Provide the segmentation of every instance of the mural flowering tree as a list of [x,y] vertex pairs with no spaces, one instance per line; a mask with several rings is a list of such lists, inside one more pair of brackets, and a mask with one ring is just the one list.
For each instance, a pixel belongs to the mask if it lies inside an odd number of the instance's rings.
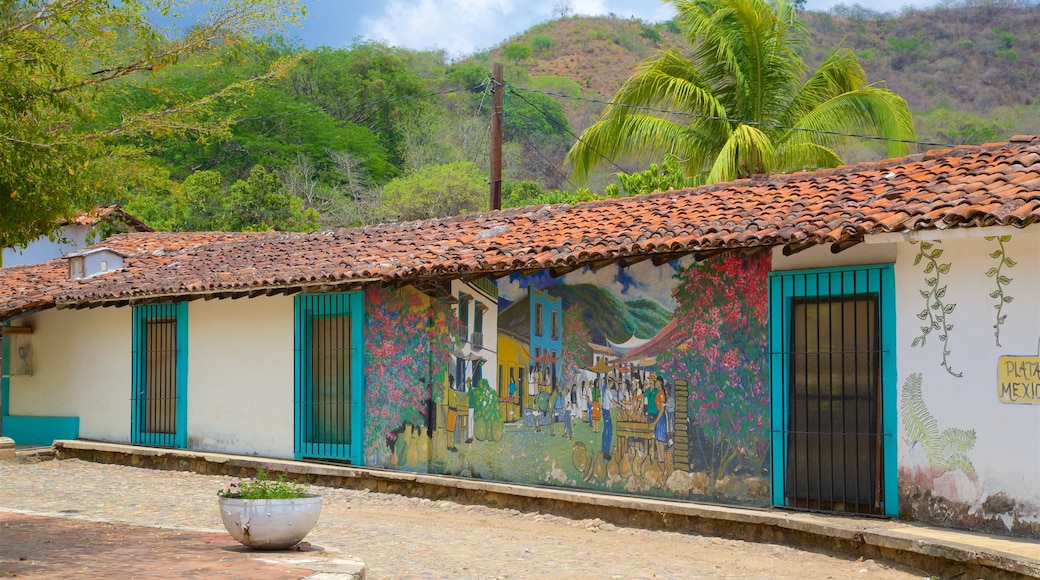
[[427,401],[431,396],[431,385],[441,383],[447,371],[451,341],[447,307],[410,288],[398,290],[373,287],[365,292],[365,342],[367,346],[365,366],[366,385],[365,460],[368,465],[386,465],[400,429],[407,422],[419,427],[426,424]]
[[593,338],[586,322],[587,306],[579,303],[571,306],[564,311],[563,318],[566,324],[562,339],[562,381],[565,386],[577,383],[585,365],[591,364],[592,356],[589,344]]
[[675,379],[688,379],[690,394],[688,403],[690,420],[704,435],[706,449],[693,449],[694,441],[691,437],[691,457],[700,451],[715,482],[737,467],[741,461],[752,466],[760,474],[768,454],[768,370],[765,363],[768,353],[768,300],[767,277],[770,267],[769,253],[747,258],[736,253],[727,253],[712,259],[684,267],[674,276],[678,279],[676,316],[683,335],[677,346],[659,356],[658,363],[664,372]]

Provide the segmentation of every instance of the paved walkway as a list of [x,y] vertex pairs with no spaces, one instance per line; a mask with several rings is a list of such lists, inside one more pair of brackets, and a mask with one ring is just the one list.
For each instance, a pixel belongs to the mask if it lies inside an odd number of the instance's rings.
[[291,561],[303,559],[276,556],[265,560],[259,560],[224,533],[207,533],[90,521],[65,517],[50,517],[0,511],[0,577],[67,578],[74,576],[82,578],[156,579],[229,577],[247,579],[275,578],[297,580],[311,575],[313,570],[294,565]]
[[[839,578],[901,579],[928,577],[928,573],[879,561],[826,554],[827,545],[810,550],[690,534],[616,526],[596,518],[581,519],[347,489],[319,488],[326,500],[322,518],[308,540],[318,547],[316,551],[261,554],[240,549],[222,529],[215,507],[214,494],[232,477],[146,469],[73,460],[30,462],[0,462],[0,576],[16,574],[43,577],[137,577],[146,578],[227,576],[298,578],[362,559],[368,567],[369,578]],[[1040,570],[1040,543],[948,531],[877,520],[867,522],[877,545],[915,543],[926,551],[939,551],[936,546],[959,550],[976,558],[1012,559],[1024,571]],[[796,515],[803,526],[832,525],[834,542],[864,528],[863,520]],[[738,509],[727,517],[750,517]],[[607,504],[619,498],[592,498]]]

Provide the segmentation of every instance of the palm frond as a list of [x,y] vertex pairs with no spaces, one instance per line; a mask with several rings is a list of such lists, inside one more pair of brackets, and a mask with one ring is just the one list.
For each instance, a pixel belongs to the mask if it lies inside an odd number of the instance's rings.
[[782,141],[777,145],[774,163],[769,169],[769,173],[784,173],[802,171],[813,171],[817,169],[837,167],[842,164],[842,160],[836,151],[822,144],[808,141]]
[[729,181],[742,177],[748,177],[757,173],[764,173],[766,168],[773,163],[774,152],[771,140],[759,129],[753,126],[742,124],[736,126],[730,134],[726,143],[718,154],[708,176],[708,182],[713,183]]
[[860,89],[867,85],[866,75],[852,51],[840,48],[831,53],[820,66],[799,88],[781,114],[776,117],[778,124],[790,126],[795,124],[804,116],[824,102],[843,93]]
[[808,140],[836,145],[847,141],[848,137],[825,133],[831,132],[877,136],[886,139],[886,146],[889,156],[894,157],[905,155],[910,151],[910,142],[916,139],[911,113],[904,99],[893,92],[873,86],[869,86],[843,93],[824,101],[800,119],[794,126],[802,131],[791,131],[786,138],[792,140]]
[[647,115],[628,114],[624,116],[611,117],[598,121],[584,131],[580,138],[566,155],[564,163],[571,166],[576,180],[584,182],[593,168],[605,159],[615,160],[628,155],[642,161],[661,157],[666,153],[674,153],[684,140],[687,129],[682,125],[669,120]]
[[709,116],[725,116],[726,110],[713,93],[711,87],[698,69],[677,50],[661,51],[657,58],[646,61],[639,66],[633,76],[628,79],[611,100],[612,103],[628,106],[609,108],[604,111],[604,115],[616,116],[623,115],[633,107],[651,107]]

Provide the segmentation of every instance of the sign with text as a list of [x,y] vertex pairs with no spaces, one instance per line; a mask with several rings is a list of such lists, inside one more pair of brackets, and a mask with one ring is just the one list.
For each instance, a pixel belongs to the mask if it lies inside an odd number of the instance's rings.
[[1007,355],[999,357],[997,373],[999,398],[1002,403],[1015,404],[1040,404],[1040,347],[1038,347],[1038,354],[1017,356]]

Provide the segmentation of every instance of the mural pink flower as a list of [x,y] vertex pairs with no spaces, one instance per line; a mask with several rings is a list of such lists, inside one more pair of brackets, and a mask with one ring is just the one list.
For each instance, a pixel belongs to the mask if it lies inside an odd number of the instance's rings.
[[[389,458],[390,450],[387,442],[396,439],[396,433],[405,422],[420,426],[426,424],[427,399],[431,397],[429,385],[443,383],[447,368],[451,339],[449,331],[449,308],[435,301],[428,302],[421,293],[412,289],[392,289],[371,287],[365,291],[366,318],[365,331],[366,358],[365,371],[365,406],[368,411],[365,422],[365,462],[370,465],[384,465]],[[416,357],[416,353],[430,354]]]
[[732,253],[680,269],[678,275],[677,299],[680,305],[674,314],[688,333],[680,347],[663,354],[658,361],[668,375],[690,380],[689,414],[692,424],[701,431],[706,441],[704,449],[691,449],[691,454],[701,454],[717,479],[742,463],[759,470],[766,462],[769,436],[762,427],[764,417],[768,417],[768,375],[761,363],[768,355],[768,302],[767,277],[770,267],[770,256],[766,252],[756,257],[745,257]]

